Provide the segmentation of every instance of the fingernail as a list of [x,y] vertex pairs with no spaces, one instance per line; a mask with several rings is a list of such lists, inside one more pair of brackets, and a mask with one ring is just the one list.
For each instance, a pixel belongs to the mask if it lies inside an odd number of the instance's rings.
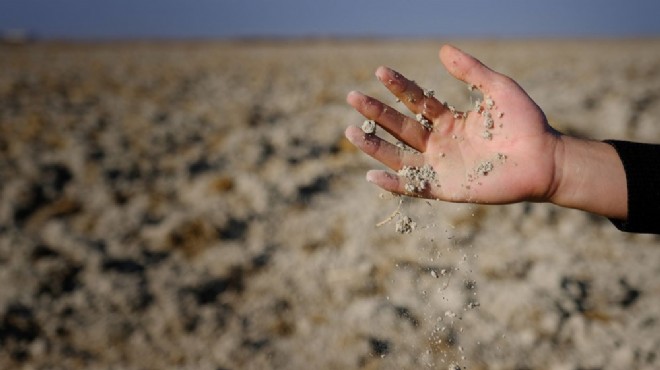
[[396,76],[396,72],[388,67],[385,66],[381,66],[376,70],[375,75],[381,80],[391,79],[393,77],[391,76]]
[[376,181],[376,172],[372,170],[371,170],[366,173],[366,180],[371,183],[375,183]]
[[363,95],[361,92],[353,90],[354,91],[350,91],[347,96],[349,98],[353,97],[358,98],[364,97],[364,93]]
[[358,130],[353,129],[352,125],[351,127],[347,128],[345,132],[345,136],[349,141],[350,142],[354,144],[358,142],[359,138],[358,136],[359,134],[357,132]]

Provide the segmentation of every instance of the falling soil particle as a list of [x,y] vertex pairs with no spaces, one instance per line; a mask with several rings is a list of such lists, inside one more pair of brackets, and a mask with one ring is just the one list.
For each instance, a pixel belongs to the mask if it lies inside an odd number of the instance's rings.
[[411,218],[407,216],[402,216],[396,223],[396,232],[402,234],[409,234],[413,232],[415,230],[416,226],[416,222],[414,222]]

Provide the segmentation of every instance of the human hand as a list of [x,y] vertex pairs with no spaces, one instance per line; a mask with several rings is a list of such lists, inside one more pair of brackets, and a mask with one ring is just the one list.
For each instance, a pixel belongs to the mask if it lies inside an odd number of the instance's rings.
[[[379,67],[375,73],[378,78],[418,119],[409,117],[375,99],[356,92],[349,93],[346,101],[369,120],[373,120],[388,132],[414,150],[405,149],[384,140],[374,134],[367,134],[354,125],[346,129],[346,136],[353,144],[397,173],[393,174],[382,170],[372,170],[367,173],[367,180],[390,192],[455,202],[502,204],[527,200],[550,201],[562,178],[558,164],[562,154],[562,137],[549,126],[542,111],[517,83],[508,77],[491,70],[476,59],[451,46],[443,46],[440,51],[440,60],[451,75],[483,93],[485,99],[474,109],[467,112],[457,112],[450,106],[441,102],[430,93],[396,72],[385,67]],[[425,120],[430,129],[419,123]]]

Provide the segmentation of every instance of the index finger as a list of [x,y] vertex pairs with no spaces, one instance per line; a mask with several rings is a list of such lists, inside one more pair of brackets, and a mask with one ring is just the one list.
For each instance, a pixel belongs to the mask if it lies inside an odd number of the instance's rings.
[[439,54],[441,61],[450,74],[456,78],[464,82],[477,88],[486,94],[490,93],[495,82],[499,80],[503,76],[489,68],[480,61],[472,56],[450,45],[444,45],[440,50]]

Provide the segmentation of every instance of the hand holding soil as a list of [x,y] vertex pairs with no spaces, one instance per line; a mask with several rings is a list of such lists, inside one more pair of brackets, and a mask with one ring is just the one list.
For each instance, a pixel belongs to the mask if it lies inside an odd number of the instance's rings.
[[380,67],[376,74],[383,84],[415,114],[420,114],[432,123],[432,130],[427,129],[416,120],[405,115],[373,98],[354,92],[348,95],[347,101],[367,118],[375,121],[395,137],[416,150],[406,151],[374,135],[366,135],[356,127],[350,127],[346,132],[347,138],[362,150],[395,171],[399,171],[406,167],[422,167],[429,164],[437,173],[435,181],[420,191],[412,192],[406,190],[407,179],[382,171],[369,171],[367,178],[384,189],[392,192],[457,202],[508,203],[530,199],[543,200],[549,199],[555,189],[555,153],[559,137],[549,126],[542,111],[514,81],[489,69],[477,60],[452,47],[444,46],[440,53],[441,61],[453,76],[482,91],[484,95],[484,102],[476,102],[474,111],[457,112],[450,106],[441,102],[412,81],[385,67]]
[[[473,57],[451,46],[443,46],[440,51],[440,60],[448,71],[456,78],[467,83],[470,90],[477,89],[483,93],[483,101],[477,101],[472,111],[458,112],[451,106],[438,100],[433,92],[423,89],[413,81],[386,67],[377,68],[376,76],[417,118],[412,118],[377,100],[357,92],[348,93],[347,102],[368,119],[373,121],[413,150],[394,145],[373,134],[367,134],[357,127],[349,127],[346,131],[347,138],[360,149],[398,173],[397,175],[380,170],[368,171],[367,179],[384,189],[396,193],[448,201],[494,204],[504,204],[525,201],[551,202],[612,217],[625,217],[625,176],[615,151],[606,144],[564,136],[551,128],[543,112],[519,85],[510,78],[490,69]],[[591,172],[600,176],[616,174],[618,180],[604,179],[611,184],[594,193],[592,185],[583,181],[585,175]],[[424,186],[410,185],[411,171],[419,183],[419,171],[428,173],[429,166],[433,170]],[[611,202],[605,205],[595,193],[607,193]],[[593,182],[599,181],[597,176],[593,176]]]

